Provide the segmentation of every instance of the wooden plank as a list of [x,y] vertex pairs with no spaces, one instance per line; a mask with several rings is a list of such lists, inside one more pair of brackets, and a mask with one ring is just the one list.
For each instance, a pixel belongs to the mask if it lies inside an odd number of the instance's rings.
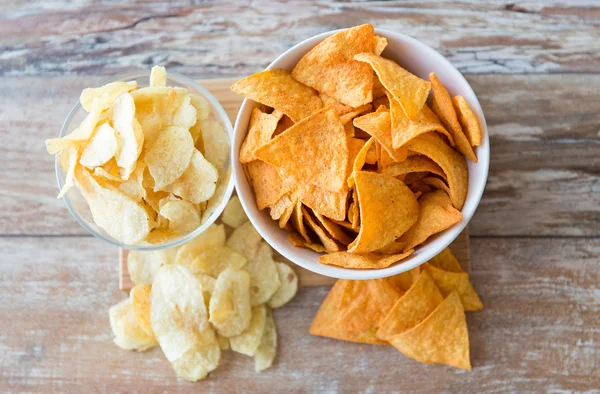
[[[600,236],[600,142],[598,138],[598,103],[600,99],[600,75],[563,75],[559,76],[537,75],[518,76],[496,75],[473,75],[468,78],[481,101],[487,118],[491,140],[491,165],[487,188],[480,206],[470,225],[471,234],[477,236],[518,236],[540,235],[563,236]],[[58,134],[63,120],[83,88],[101,83],[101,78],[74,77],[40,78],[0,78],[0,137],[3,142],[3,161],[0,172],[0,235],[33,234],[60,235],[87,234],[69,214],[63,202],[54,197],[57,193],[52,157],[46,154],[43,141]],[[230,83],[206,82],[207,88],[218,91],[230,116],[235,116],[240,99],[225,87]]]
[[[300,286],[305,287],[329,286],[335,283],[336,279],[320,275],[305,269],[295,264],[274,251],[276,260],[289,264],[295,271],[299,278]],[[467,227],[450,246],[451,249],[459,261],[465,272],[470,272],[469,235]],[[124,292],[128,292],[134,285],[129,275],[127,267],[127,259],[128,251],[123,249],[119,249],[118,256],[118,277],[119,289]]]
[[308,327],[327,291],[326,287],[303,288],[289,305],[275,312],[280,339],[279,353],[274,368],[260,374],[255,374],[251,359],[238,354],[225,353],[221,367],[205,381],[195,384],[176,379],[161,351],[157,349],[144,353],[124,352],[113,345],[106,309],[124,298],[115,281],[115,250],[96,239],[24,237],[15,242],[14,238],[0,238],[0,295],[0,316],[4,317],[0,339],[0,392],[199,392],[349,392],[354,391],[377,392],[405,391],[424,392],[475,392],[480,393],[560,391],[592,391],[600,386],[600,377],[596,374],[600,349],[600,332],[597,328],[600,314],[600,273],[598,266],[600,239],[553,239],[471,238],[472,280],[486,307],[483,311],[467,314],[473,371],[467,372],[447,367],[420,364],[408,359],[390,347],[362,345],[309,336]]
[[191,3],[182,0],[165,3],[112,1],[106,3],[59,0],[41,6],[34,2],[11,2],[3,0],[0,28],[0,75],[110,75],[134,67],[143,68],[160,63],[183,73],[205,78],[248,74],[261,70],[272,60],[292,45],[321,32],[366,23],[412,36],[439,50],[465,73],[600,72],[599,30],[597,22],[600,8],[597,2],[582,0],[562,2],[535,0],[515,4],[502,1],[435,1],[424,3],[399,1],[381,2],[334,2],[319,0],[280,3],[266,0]]

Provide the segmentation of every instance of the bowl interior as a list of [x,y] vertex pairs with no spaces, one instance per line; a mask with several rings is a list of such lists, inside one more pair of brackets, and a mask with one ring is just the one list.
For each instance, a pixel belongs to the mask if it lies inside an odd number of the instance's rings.
[[[376,34],[387,38],[388,44],[382,56],[393,60],[409,71],[426,80],[430,72],[434,72],[452,96],[459,95],[463,96],[480,121],[484,136],[482,143],[476,150],[478,164],[467,160],[469,176],[468,194],[462,211],[463,217],[461,221],[452,227],[430,238],[416,249],[414,253],[402,262],[384,269],[358,270],[324,265],[318,262],[319,254],[310,250],[292,246],[287,239],[287,232],[279,228],[277,222],[272,220],[266,211],[258,211],[252,189],[245,177],[243,169],[238,160],[240,147],[247,133],[247,128],[251,113],[258,104],[250,100],[244,100],[236,121],[232,153],[233,168],[237,191],[241,202],[250,220],[268,243],[286,258],[308,270],[331,277],[346,279],[370,279],[391,276],[414,268],[434,257],[453,241],[466,226],[475,211],[483,193],[487,178],[489,162],[489,141],[486,122],[480,105],[475,94],[462,74],[446,59],[430,47],[408,36],[376,28]],[[311,38],[296,45],[277,58],[267,68],[282,68],[290,71],[304,54],[325,38],[337,32],[332,31]]]
[[[126,245],[114,239],[94,223],[88,204],[76,187],[71,188],[63,198],[69,210],[81,226],[97,238],[116,246],[131,250],[151,251],[164,249],[177,246],[190,240],[203,232],[220,216],[232,194],[234,186],[230,156],[225,167],[225,171],[222,197],[210,215],[203,217],[201,226],[189,233],[161,244],[152,245],[143,243],[134,245]],[[230,120],[223,108],[213,95],[197,82],[177,73],[168,72],[167,86],[185,87],[189,92],[196,93],[204,97],[209,103],[212,109],[211,118],[221,122],[226,128],[231,147],[233,130]],[[85,117],[87,113],[78,102],[71,111],[64,123],[59,137],[61,137],[69,133],[77,127]],[[129,72],[116,75],[102,84],[118,81],[137,81],[139,87],[149,86],[149,72]],[[58,160],[55,160],[56,175],[59,189],[63,186],[66,173],[58,164]]]

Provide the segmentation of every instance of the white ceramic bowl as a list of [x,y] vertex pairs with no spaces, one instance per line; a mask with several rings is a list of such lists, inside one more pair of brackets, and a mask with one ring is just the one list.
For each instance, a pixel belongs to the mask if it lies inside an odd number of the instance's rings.
[[[246,135],[251,112],[259,104],[248,99],[244,100],[237,117],[234,132],[232,155],[233,174],[237,191],[241,202],[250,220],[265,240],[275,249],[289,260],[311,271],[330,277],[361,280],[386,277],[410,270],[429,260],[440,252],[456,238],[466,226],[473,215],[480,201],[487,179],[489,163],[489,141],[487,127],[483,113],[477,97],[464,77],[448,60],[428,46],[408,36],[386,30],[376,29],[376,34],[387,38],[389,44],[381,56],[394,60],[409,71],[426,80],[430,72],[434,72],[448,90],[451,96],[459,95],[463,96],[480,121],[484,136],[482,143],[476,150],[478,164],[468,160],[469,184],[467,197],[462,212],[463,217],[461,221],[447,230],[429,238],[427,242],[418,247],[413,254],[401,262],[384,269],[357,270],[324,265],[318,262],[319,254],[310,250],[293,246],[288,241],[286,231],[279,228],[278,223],[270,218],[266,210],[262,212],[257,209],[253,190],[247,181],[242,167],[238,160],[240,147]],[[340,30],[336,30],[317,35],[302,42],[289,49],[272,62],[267,69],[280,68],[291,71],[300,58],[325,38]]]
[[[199,227],[189,233],[160,244],[147,244],[143,243],[131,245],[124,244],[113,238],[101,228],[94,223],[88,204],[76,187],[71,188],[63,198],[67,207],[79,224],[94,236],[110,244],[126,249],[132,250],[151,251],[164,249],[180,245],[194,238],[206,230],[220,216],[231,196],[234,187],[233,176],[229,176],[229,178],[223,181],[227,183],[226,190],[217,207],[209,217],[202,218],[203,222]],[[201,85],[193,80],[177,73],[167,72],[167,86],[173,86],[184,87],[190,92],[203,96],[211,106],[212,112],[211,117],[224,125],[229,137],[230,145],[232,145],[232,125],[224,109],[212,94]],[[59,137],[63,137],[77,127],[87,114],[78,101],[69,114],[63,125]],[[148,87],[150,72],[146,71],[120,73],[107,80],[100,85],[118,81],[137,81],[139,87]],[[55,158],[55,169],[59,191],[64,184],[66,174]],[[231,167],[230,160],[225,165],[225,171]]]

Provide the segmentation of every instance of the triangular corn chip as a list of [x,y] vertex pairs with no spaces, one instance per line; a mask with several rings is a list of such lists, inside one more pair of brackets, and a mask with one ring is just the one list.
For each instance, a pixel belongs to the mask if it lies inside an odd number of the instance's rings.
[[347,181],[348,186],[351,187],[354,185],[354,179],[353,177],[356,172],[361,171],[366,161],[368,154],[375,142],[375,139],[372,137],[366,142],[356,156],[353,162],[350,175]]
[[455,291],[459,296],[465,310],[466,311],[475,311],[483,309],[483,305],[477,294],[473,288],[467,273],[461,272],[451,272],[443,270],[430,264],[426,264],[425,268],[434,280],[442,295],[446,296]]
[[464,133],[468,139],[472,146],[478,146],[481,144],[482,136],[482,131],[478,120],[466,101],[463,96],[455,96],[452,100],[458,119]]
[[340,250],[340,247],[333,237],[330,236],[316,221],[308,211],[307,209],[303,207],[302,211],[304,219],[309,228],[315,233],[325,248],[329,252],[336,252]]
[[413,251],[411,250],[406,252],[397,254],[368,253],[362,254],[343,252],[331,253],[320,256],[318,261],[324,264],[353,269],[379,269],[386,268],[402,260],[410,255]]
[[401,162],[395,163],[385,168],[380,171],[384,174],[396,177],[411,173],[422,172],[430,172],[446,179],[446,175],[442,169],[435,162],[423,155],[410,155],[407,159]]
[[258,209],[261,210],[276,203],[284,195],[289,191],[288,187],[284,185],[283,181],[274,167],[259,160],[255,160],[246,165],[251,181],[252,186],[255,193],[256,201]]
[[257,107],[252,112],[247,135],[240,149],[239,159],[240,163],[247,163],[256,159],[254,152],[270,140],[278,124],[278,119],[270,114],[263,113]]
[[363,130],[376,139],[387,152],[392,156],[395,161],[400,161],[405,159],[407,153],[406,149],[394,149],[392,145],[391,126],[390,114],[388,109],[384,106],[380,106],[376,111],[354,119],[353,123],[355,127],[357,127]]
[[347,245],[351,243],[354,237],[350,237],[342,228],[342,227],[317,212],[313,211],[314,215],[320,224],[327,233],[335,240],[343,245]]
[[387,278],[392,283],[400,290],[404,292],[408,291],[413,285],[416,281],[420,275],[421,271],[421,267],[420,266],[407,271],[403,272]]
[[450,190],[447,184],[441,179],[434,177],[426,177],[419,181],[419,182],[433,187],[436,189],[444,191],[444,192],[450,196]]
[[378,36],[374,36],[374,53],[377,55],[381,55],[381,54],[386,47],[387,47],[388,43],[387,39],[384,37]]
[[436,267],[445,271],[461,273],[464,272],[460,264],[448,246],[441,252],[430,260],[428,263]]

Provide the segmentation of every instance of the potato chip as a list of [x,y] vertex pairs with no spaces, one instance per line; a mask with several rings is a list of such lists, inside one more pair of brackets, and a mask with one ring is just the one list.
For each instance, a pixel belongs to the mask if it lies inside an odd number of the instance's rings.
[[200,332],[200,340],[183,354],[179,359],[172,361],[172,366],[178,377],[193,382],[203,379],[211,372],[217,368],[219,364],[221,352],[219,343],[213,330],[210,327]]
[[398,288],[401,292],[407,292],[413,285],[417,280],[420,275],[421,271],[421,267],[420,266],[407,271],[388,277],[388,280]]
[[432,71],[429,76],[433,92],[432,110],[436,114],[453,137],[456,147],[461,153],[474,162],[477,162],[477,158],[467,138],[462,130],[450,96],[448,92],[436,76]]
[[149,85],[149,86],[153,87],[154,86],[166,86],[166,80],[167,78],[166,71],[165,67],[159,66],[153,66],[151,70]]
[[311,230],[316,234],[320,241],[328,252],[336,252],[340,250],[340,245],[320,226],[306,209],[302,208],[303,217],[306,223]]
[[253,358],[254,358],[255,372],[261,372],[271,367],[275,358],[277,349],[277,332],[274,318],[271,310],[267,309],[265,325],[259,346],[254,353]]
[[269,306],[272,308],[278,308],[284,305],[294,297],[297,291],[298,285],[298,277],[292,268],[287,264],[279,262],[275,262],[280,283],[280,287],[278,289],[271,297],[268,301]]
[[80,96],[80,103],[84,110],[91,112],[94,99],[100,99],[101,97],[107,102],[111,102],[123,93],[127,93],[137,89],[137,81],[126,82],[118,81],[110,83],[98,88],[87,88],[83,90]]
[[256,160],[255,151],[270,140],[278,124],[278,119],[270,114],[263,113],[258,108],[254,108],[252,113],[248,129],[248,133],[240,149],[239,159],[240,163],[247,163]]
[[148,252],[136,251],[130,251],[127,255],[127,269],[132,282],[136,285],[151,285],[153,282],[156,274],[162,265],[169,264],[174,264],[176,255],[180,247],[176,247],[174,248],[170,248]]
[[229,338],[231,347],[231,349],[239,353],[252,357],[256,352],[261,342],[266,322],[266,308],[264,305],[260,305],[252,308],[252,316],[249,325],[246,330],[239,335],[235,336]]
[[353,269],[379,269],[386,268],[402,260],[411,254],[414,250],[410,250],[404,253],[394,254],[370,253],[361,254],[344,252],[331,253],[319,256],[319,263]]
[[200,252],[190,263],[184,266],[192,273],[203,273],[212,277],[217,278],[224,271],[229,268],[237,270],[241,269],[246,265],[247,260],[244,256],[225,246],[218,246]]
[[443,296],[446,296],[455,291],[458,295],[465,311],[475,311],[483,309],[483,305],[477,294],[473,288],[467,273],[461,272],[451,272],[443,270],[428,263],[425,268],[432,277]]
[[[392,177],[375,173],[360,171],[354,175],[360,208],[360,216],[361,228],[358,236],[348,247],[348,251],[352,253],[365,253],[377,250],[395,241],[414,224],[419,216],[419,205],[410,189],[402,182]],[[382,217],[387,219],[382,221]]]
[[366,24],[341,31],[323,40],[301,58],[292,71],[293,78],[324,93],[349,106],[357,107],[372,102],[373,74],[369,66],[355,61],[354,56],[362,52],[374,52],[374,29],[372,25]]
[[250,303],[250,275],[246,272],[232,268],[228,268],[221,273],[217,279],[214,291],[210,301],[209,313],[210,315],[209,321],[216,329],[219,334],[225,337],[231,337],[239,335],[248,328],[252,317],[252,311]]
[[181,265],[189,265],[197,255],[206,250],[216,247],[224,245],[226,239],[225,226],[213,224],[202,233],[193,239],[184,244],[177,252],[175,260],[176,264]]
[[139,285],[133,287],[130,292],[130,298],[133,310],[139,326],[148,336],[154,338],[154,333],[152,329],[150,319],[151,285]]
[[343,294],[347,285],[351,281],[345,280],[338,280],[334,285],[321,305],[318,312],[313,321],[310,328],[310,333],[313,335],[328,337],[347,341],[374,344],[385,344],[387,343],[376,339],[375,335],[376,329],[370,328],[363,331],[348,331],[343,327],[338,326],[338,312]]
[[208,101],[202,96],[194,93],[190,93],[189,96],[191,101],[190,101],[193,106],[196,110],[196,114],[197,120],[201,120],[208,119],[212,111],[211,107]]
[[217,186],[213,195],[207,202],[199,204],[204,205],[202,217],[202,224],[211,218],[211,217],[224,201],[225,200],[224,195],[228,192],[229,188],[232,170],[232,167],[229,167],[223,174],[217,182]]
[[211,119],[201,120],[202,136],[206,159],[214,165],[218,169],[220,174],[224,173],[230,150],[229,137],[222,123]]
[[252,260],[257,256],[260,244],[262,243],[262,238],[251,222],[248,221],[243,224],[234,230],[227,240],[226,245],[233,250],[247,258],[248,260]]
[[355,126],[365,131],[375,138],[394,160],[399,161],[404,160],[407,154],[406,150],[400,149],[394,149],[392,145],[391,127],[390,114],[386,107],[380,106],[376,111],[357,118],[353,121]]
[[427,240],[430,236],[445,230],[458,222],[462,219],[462,214],[453,207],[448,196],[442,190],[424,194],[418,201],[419,209],[417,222],[398,240],[407,244],[406,249],[411,249]]
[[408,331],[393,336],[389,339],[390,343],[406,356],[427,364],[444,364],[464,369],[471,370],[469,355],[469,340],[465,314],[457,293],[452,293],[422,322]]
[[426,177],[419,181],[421,182],[432,187],[443,191],[450,196],[450,190],[447,184],[441,179],[434,177]]
[[[278,69],[272,69],[254,74],[236,82],[231,88],[231,90],[250,99],[269,106],[279,110],[289,117],[296,123],[318,111],[323,107],[323,104],[313,89],[300,83],[289,74],[286,70]],[[291,96],[295,99],[290,100]]]
[[464,272],[460,264],[450,249],[451,248],[446,247],[442,252],[432,258],[428,263],[436,267],[445,271],[459,273]]
[[452,100],[453,105],[456,112],[459,123],[464,133],[472,146],[478,146],[481,144],[482,136],[482,131],[478,120],[466,101],[463,96],[455,96]]
[[123,180],[127,180],[135,168],[137,160],[141,152],[144,141],[144,135],[141,126],[135,117],[136,111],[135,104],[132,96],[128,93],[124,93],[115,99],[111,108],[111,114],[110,119],[119,141],[119,149],[115,156],[117,164],[120,168],[120,175]]
[[188,167],[195,151],[192,138],[188,130],[175,126],[171,126],[161,132],[150,151],[146,154],[145,159],[149,170],[155,182],[155,191],[160,190],[169,185],[182,176],[182,175]]
[[119,347],[125,350],[145,351],[157,345],[157,341],[151,336],[146,333],[139,325],[132,307],[131,300],[128,298],[113,306],[109,310],[109,318],[112,331],[115,336],[114,343]]
[[78,148],[73,146],[68,148],[65,150],[60,152],[58,156],[59,163],[64,160],[67,166],[67,171],[64,184],[57,196],[58,199],[62,198],[75,184],[75,177],[78,163],[79,153]]
[[202,287],[202,291],[205,305],[208,311],[210,305],[210,301],[216,285],[216,279],[213,277],[200,272],[201,273],[194,273],[193,275],[200,283]]
[[136,165],[136,169],[134,171],[130,176],[128,180],[119,183],[117,187],[120,191],[135,201],[140,201],[146,197],[146,191],[143,186],[143,177],[146,167],[145,161],[139,160]]
[[172,122],[173,126],[177,126],[182,128],[189,129],[195,125],[197,121],[197,113],[195,107],[191,103],[191,98],[189,94],[184,97],[183,101],[177,110],[173,114]]
[[459,210],[463,207],[466,197],[468,189],[468,174],[466,161],[463,156],[459,154],[443,142],[441,138],[434,133],[426,133],[414,139],[408,144],[408,148],[412,151],[426,156],[438,164],[443,170],[446,175],[447,181],[450,188],[450,197],[454,206]]
[[340,116],[340,121],[341,121],[343,125],[345,125],[350,122],[356,117],[359,115],[369,111],[374,107],[370,104],[366,104],[352,110],[350,112]]
[[181,234],[186,234],[196,229],[201,223],[200,218],[194,207],[190,202],[184,200],[168,201],[160,210],[160,215],[169,220],[169,230]]
[[395,177],[401,176],[412,173],[421,172],[430,172],[446,179],[446,175],[442,169],[433,161],[427,157],[422,155],[410,155],[407,159],[401,162],[395,163],[385,168],[380,171],[384,174]]
[[214,165],[210,162],[195,148],[188,166],[179,178],[163,188],[164,190],[169,191],[178,196],[194,204],[199,204],[209,200],[215,194],[218,178],[218,172]]
[[344,128],[335,112],[332,108],[327,107],[296,124],[255,151],[256,156],[267,163],[282,169],[288,174],[299,180],[333,192],[339,191],[344,186],[349,152]]
[[94,134],[83,150],[79,162],[82,165],[91,168],[103,165],[113,157],[119,148],[116,136],[113,128],[107,123],[102,123],[96,130]]
[[377,75],[382,84],[393,96],[399,102],[407,116],[411,119],[416,118],[428,97],[431,87],[430,83],[421,79],[407,71],[391,60],[386,59],[371,53],[361,53],[354,56],[356,60],[370,64]]
[[249,260],[245,268],[250,275],[250,300],[253,307],[267,302],[277,291],[281,284],[276,264],[272,258],[272,249],[266,242],[261,241],[255,257]]
[[244,222],[248,221],[248,219],[237,196],[233,196],[229,201],[221,216],[222,222],[234,228],[240,227]]
[[387,46],[388,42],[386,38],[384,37],[378,36],[374,36],[374,53],[379,56]]
[[366,162],[367,157],[368,153],[371,149],[375,142],[375,139],[372,137],[366,142],[356,156],[352,165],[351,173],[347,181],[349,187],[353,187],[354,183],[354,179],[353,177],[356,172],[361,171]]
[[221,350],[229,350],[230,348],[230,346],[229,339],[218,334],[217,335],[217,341]]
[[247,164],[247,169],[250,177],[253,190],[255,194],[257,207],[260,211],[266,207],[274,204],[278,201],[290,190],[288,186],[285,185],[276,168],[271,165],[259,160],[255,160]]
[[387,340],[394,335],[402,333],[416,326],[424,320],[443,302],[444,298],[436,286],[434,281],[426,271],[420,274],[416,281],[400,299],[396,303],[389,312],[382,323],[377,332],[377,338],[383,340]]

